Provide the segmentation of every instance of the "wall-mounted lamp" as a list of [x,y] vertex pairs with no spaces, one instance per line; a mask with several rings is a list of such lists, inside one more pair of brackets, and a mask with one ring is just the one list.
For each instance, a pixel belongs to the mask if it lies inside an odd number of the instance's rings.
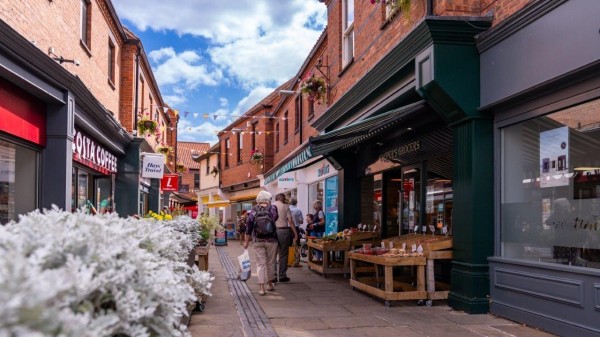
[[80,62],[78,60],[74,59],[66,59],[62,56],[59,56],[54,53],[54,48],[52,47],[50,47],[48,51],[48,53],[51,57],[54,60],[62,64],[66,62],[67,63],[72,63],[76,66],[80,66]]

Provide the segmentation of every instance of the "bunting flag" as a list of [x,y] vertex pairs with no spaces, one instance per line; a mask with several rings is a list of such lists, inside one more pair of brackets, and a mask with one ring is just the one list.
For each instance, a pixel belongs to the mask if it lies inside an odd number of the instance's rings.
[[205,119],[209,117],[209,114],[205,113],[204,112],[203,116]]
[[197,118],[199,115],[199,113],[193,113],[194,119],[198,119]]
[[213,115],[213,119],[216,120],[218,116],[219,115]]

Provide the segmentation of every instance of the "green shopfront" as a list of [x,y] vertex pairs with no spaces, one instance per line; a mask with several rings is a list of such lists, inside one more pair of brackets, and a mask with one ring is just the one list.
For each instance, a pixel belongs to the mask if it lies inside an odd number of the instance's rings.
[[471,18],[467,21],[433,17],[427,17],[321,116],[312,125],[323,133],[310,139],[311,154],[326,157],[338,171],[338,216],[341,229],[362,223],[379,224],[384,238],[412,231],[453,235],[453,261],[443,267],[441,277],[452,280],[448,302],[451,307],[470,313],[486,313],[489,309],[489,285],[488,258],[493,252],[493,119],[479,111],[479,55],[473,37],[491,24],[490,18]]
[[492,313],[564,336],[600,336],[600,171],[600,50],[597,19],[600,9],[600,3],[595,1],[537,1],[527,6],[507,22],[478,37],[478,47],[481,52],[482,80],[481,98],[482,110],[494,116],[495,136],[495,254],[490,259],[490,292]]

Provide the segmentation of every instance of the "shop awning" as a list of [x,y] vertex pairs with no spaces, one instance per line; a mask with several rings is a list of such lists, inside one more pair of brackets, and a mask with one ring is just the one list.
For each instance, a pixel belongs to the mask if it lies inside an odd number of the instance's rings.
[[230,202],[228,201],[217,201],[215,202],[211,202],[203,204],[209,208],[213,208],[226,207],[230,205]]
[[308,143],[301,147],[299,153],[293,154],[289,160],[284,159],[282,161],[284,164],[279,167],[272,172],[266,175],[264,182],[265,185],[273,181],[285,173],[289,171],[313,157]]
[[366,118],[319,136],[311,137],[309,143],[309,152],[314,156],[321,155],[325,155],[339,149],[344,149],[364,141],[399,123],[416,112],[420,111],[426,107],[426,102],[422,100],[372,117]]

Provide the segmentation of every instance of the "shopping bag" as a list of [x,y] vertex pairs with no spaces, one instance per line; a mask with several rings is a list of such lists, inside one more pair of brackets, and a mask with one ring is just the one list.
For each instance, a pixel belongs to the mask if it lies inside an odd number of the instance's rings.
[[287,265],[289,266],[293,266],[295,262],[296,245],[294,244],[288,248],[288,254]]
[[251,276],[251,266],[249,254],[247,248],[238,258],[239,263],[240,267],[240,272],[239,279],[242,281],[247,281]]

